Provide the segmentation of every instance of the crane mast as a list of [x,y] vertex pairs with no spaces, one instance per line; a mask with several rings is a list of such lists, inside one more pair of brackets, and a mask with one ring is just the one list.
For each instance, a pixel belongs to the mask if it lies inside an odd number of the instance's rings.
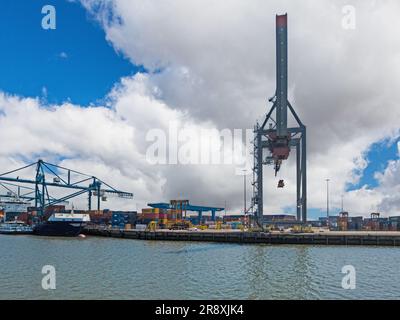
[[[296,148],[296,178],[297,190],[296,195],[297,199],[296,203],[297,221],[307,222],[307,211],[306,194],[307,190],[306,173],[306,126],[303,124],[288,100],[288,50],[287,31],[288,27],[287,18],[287,14],[282,15],[276,15],[276,90],[274,96],[268,100],[273,103],[261,126],[258,122],[254,128],[254,144],[253,191],[252,206],[257,224],[262,228],[263,208],[263,165],[274,165],[275,177],[280,169],[282,162],[288,159],[291,148]],[[288,127],[288,110],[298,124],[294,127]],[[278,187],[281,188],[284,186],[283,180],[279,180]],[[268,150],[268,156],[264,157],[264,150]]]

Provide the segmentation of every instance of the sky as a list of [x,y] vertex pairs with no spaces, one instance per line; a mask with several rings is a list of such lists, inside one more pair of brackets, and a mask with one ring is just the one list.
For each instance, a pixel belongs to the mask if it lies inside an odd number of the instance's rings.
[[[166,0],[79,0],[36,1],[2,1],[0,25],[0,40],[3,45],[0,55],[0,173],[41,159],[97,176],[117,188],[134,193],[134,200],[111,199],[102,206],[114,209],[140,209],[148,203],[180,198],[189,198],[194,205],[227,206],[227,213],[239,213],[243,206],[243,168],[235,162],[217,164],[199,163],[155,164],[148,158],[153,139],[159,132],[166,134],[168,156],[171,152],[173,126],[193,139],[179,140],[178,145],[194,146],[203,139],[201,132],[212,132],[213,153],[230,149],[225,144],[221,147],[216,132],[252,129],[257,120],[261,121],[270,107],[268,100],[275,90],[275,14],[288,13],[289,69],[289,99],[308,130],[308,196],[309,218],[326,215],[326,178],[330,179],[331,212],[339,212],[343,195],[345,209],[352,215],[367,215],[378,210],[383,216],[400,215],[399,101],[400,69],[400,43],[395,41],[400,25],[397,16],[400,6],[397,1],[325,1],[307,0],[300,5],[297,1],[256,1]],[[295,158],[293,151],[276,178],[271,167],[265,169],[265,213],[295,213]],[[56,29],[42,29],[42,7],[49,4],[56,8]],[[244,157],[251,164],[250,145],[246,143],[244,139],[227,159]],[[354,11],[354,27],[346,25],[349,4]],[[251,173],[247,177],[247,199],[251,198]],[[285,189],[275,188],[279,179],[285,179]],[[74,207],[84,206],[86,199],[79,199]]]
[[[116,53],[112,46],[107,43],[104,32],[100,26],[88,17],[87,13],[80,5],[66,1],[58,1],[52,2],[41,0],[33,1],[18,0],[14,1],[4,1],[2,5],[0,26],[2,42],[8,44],[8,49],[0,51],[0,65],[3,75],[0,79],[0,87],[5,92],[26,97],[44,97],[49,103],[61,103],[66,100],[81,105],[88,105],[102,99],[122,76],[128,76],[136,73],[141,68],[132,64],[120,54]],[[43,30],[41,24],[42,16],[41,12],[43,5],[54,3],[56,10],[56,30]]]

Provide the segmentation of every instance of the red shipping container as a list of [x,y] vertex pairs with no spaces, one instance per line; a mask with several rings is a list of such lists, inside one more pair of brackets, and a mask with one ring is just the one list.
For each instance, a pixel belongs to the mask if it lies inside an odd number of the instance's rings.
[[157,219],[159,218],[159,214],[157,213],[143,213],[142,215],[144,219]]
[[17,220],[27,223],[28,221],[28,213],[22,213],[18,215],[18,219]]

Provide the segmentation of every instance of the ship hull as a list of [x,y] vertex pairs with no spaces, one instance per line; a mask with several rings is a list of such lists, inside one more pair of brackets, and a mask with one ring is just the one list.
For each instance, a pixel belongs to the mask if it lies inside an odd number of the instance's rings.
[[33,233],[33,231],[25,231],[11,230],[13,231],[0,230],[0,234],[7,235],[28,235]]
[[6,223],[0,225],[0,234],[11,235],[23,235],[32,234],[33,232],[32,228],[30,226],[19,223]]
[[73,222],[65,221],[66,222],[61,221],[53,222],[47,221],[35,226],[33,232],[35,235],[44,236],[57,236],[70,237],[74,237],[78,236],[81,232],[83,228],[84,224],[82,223]]

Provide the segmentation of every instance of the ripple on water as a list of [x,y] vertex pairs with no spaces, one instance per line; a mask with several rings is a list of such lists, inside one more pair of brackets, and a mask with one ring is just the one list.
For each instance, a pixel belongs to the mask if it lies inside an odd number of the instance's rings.
[[[204,299],[317,299],[366,298],[371,299],[398,298],[400,291],[400,252],[399,248],[314,246],[291,246],[251,245],[186,242],[142,241],[119,239],[89,237],[85,239],[43,238],[28,236],[0,236],[0,264],[3,268],[0,274],[0,299]],[[55,265],[57,274],[57,289],[52,292],[41,289],[41,267],[46,264]],[[341,286],[342,277],[341,268],[347,264],[353,265],[357,272],[357,290],[344,290]]]

